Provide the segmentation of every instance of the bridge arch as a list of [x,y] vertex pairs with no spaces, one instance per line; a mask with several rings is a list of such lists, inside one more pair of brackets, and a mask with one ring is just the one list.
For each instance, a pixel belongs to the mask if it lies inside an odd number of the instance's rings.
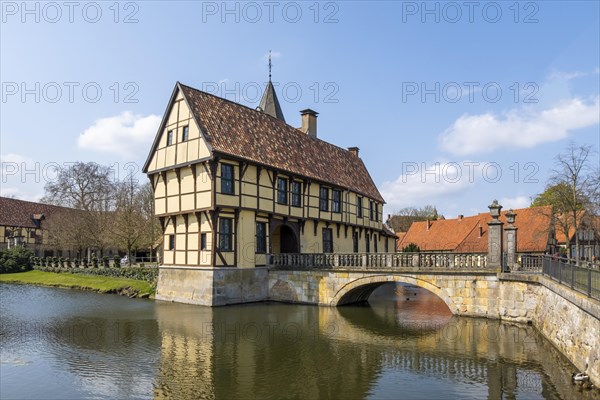
[[453,314],[458,314],[458,308],[452,299],[447,293],[445,289],[441,288],[430,282],[414,277],[403,275],[374,275],[359,278],[344,285],[339,289],[333,297],[330,303],[331,306],[337,306],[366,301],[373,291],[385,283],[408,283],[420,287],[429,291],[441,298],[445,303]]

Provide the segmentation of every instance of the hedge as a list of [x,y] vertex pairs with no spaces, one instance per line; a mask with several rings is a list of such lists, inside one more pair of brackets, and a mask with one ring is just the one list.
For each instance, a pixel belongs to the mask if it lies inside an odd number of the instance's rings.
[[158,267],[133,266],[131,267],[120,267],[119,263],[112,263],[118,267],[107,267],[107,260],[100,259],[82,260],[82,263],[77,260],[72,260],[60,258],[55,261],[55,257],[49,257],[43,258],[33,257],[33,269],[46,272],[82,274],[126,278],[145,281],[156,286],[159,271]]

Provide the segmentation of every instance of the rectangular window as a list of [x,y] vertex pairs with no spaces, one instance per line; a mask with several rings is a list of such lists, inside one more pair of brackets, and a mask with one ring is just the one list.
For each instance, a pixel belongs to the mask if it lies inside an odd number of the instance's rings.
[[374,252],[377,253],[378,251],[378,239],[377,235],[374,235],[373,245],[374,249]]
[[375,219],[373,220],[378,221],[379,221],[379,204],[377,203],[375,203]]
[[363,216],[363,198],[357,196],[357,216],[358,218],[362,218]]
[[168,234],[168,249],[166,250],[175,250],[175,236],[174,234],[170,234],[169,236]]
[[374,220],[374,203],[373,201],[369,201],[369,216],[370,220]]
[[353,235],[353,249],[354,253],[358,253],[359,251],[359,235],[357,231],[355,231]]
[[171,130],[170,129],[167,133],[167,146],[169,146],[173,144],[173,131]]
[[321,211],[328,211],[329,209],[329,189],[325,187],[321,187],[320,190],[319,203],[319,207]]
[[292,196],[291,201],[291,205],[295,207],[300,207],[302,206],[301,195],[301,182],[293,181],[292,180],[291,186],[291,190]]
[[262,254],[266,253],[266,223],[264,222],[257,222],[256,225],[256,253],[260,253]]
[[232,251],[233,247],[233,243],[232,238],[233,234],[232,229],[232,218],[221,218],[219,226],[219,250],[226,252]]
[[235,194],[234,187],[234,166],[229,164],[221,164],[221,192],[227,194]]
[[385,237],[385,252],[388,253],[389,251],[389,242],[388,237]]
[[200,250],[207,250],[207,237],[206,233],[201,233],[201,237]]
[[336,189],[335,188],[332,192],[332,211],[336,213],[341,213],[341,191]]
[[277,180],[277,203],[287,205],[288,201],[288,189],[287,187],[288,183],[287,179],[279,177]]
[[322,234],[323,238],[323,252],[326,253],[332,253],[333,251],[333,238],[332,229],[330,228],[323,228]]
[[188,140],[189,134],[189,128],[188,126],[184,126],[183,128],[182,135],[182,142],[184,142]]
[[369,253],[370,251],[370,235],[366,233],[365,235],[366,247],[366,252]]

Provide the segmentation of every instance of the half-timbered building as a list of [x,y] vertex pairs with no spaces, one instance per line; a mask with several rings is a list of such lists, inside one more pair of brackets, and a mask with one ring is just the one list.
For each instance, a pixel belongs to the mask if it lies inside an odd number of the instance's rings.
[[164,229],[164,248],[161,271],[168,269],[236,268],[247,269],[266,265],[268,253],[390,252],[395,250],[395,236],[382,224],[382,209],[384,201],[359,155],[358,147],[342,148],[320,139],[317,134],[317,113],[309,108],[301,111],[301,127],[297,128],[286,123],[272,83],[269,82],[259,106],[254,109],[178,83],[175,87],[144,168],[154,188],[155,211]]

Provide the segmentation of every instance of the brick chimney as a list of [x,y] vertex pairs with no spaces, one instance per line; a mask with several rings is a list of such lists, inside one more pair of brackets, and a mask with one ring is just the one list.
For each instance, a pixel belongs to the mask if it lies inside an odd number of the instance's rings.
[[302,118],[302,125],[300,130],[305,133],[309,136],[313,138],[317,138],[317,117],[318,113],[316,111],[309,109],[305,109],[300,111]]
[[354,155],[358,157],[359,155],[359,148],[357,147],[349,147],[348,150],[349,151]]
[[426,226],[426,228],[428,232],[431,226],[431,220],[428,219],[426,222],[427,223]]
[[464,216],[465,215],[459,214],[458,216],[458,220],[462,220]]

